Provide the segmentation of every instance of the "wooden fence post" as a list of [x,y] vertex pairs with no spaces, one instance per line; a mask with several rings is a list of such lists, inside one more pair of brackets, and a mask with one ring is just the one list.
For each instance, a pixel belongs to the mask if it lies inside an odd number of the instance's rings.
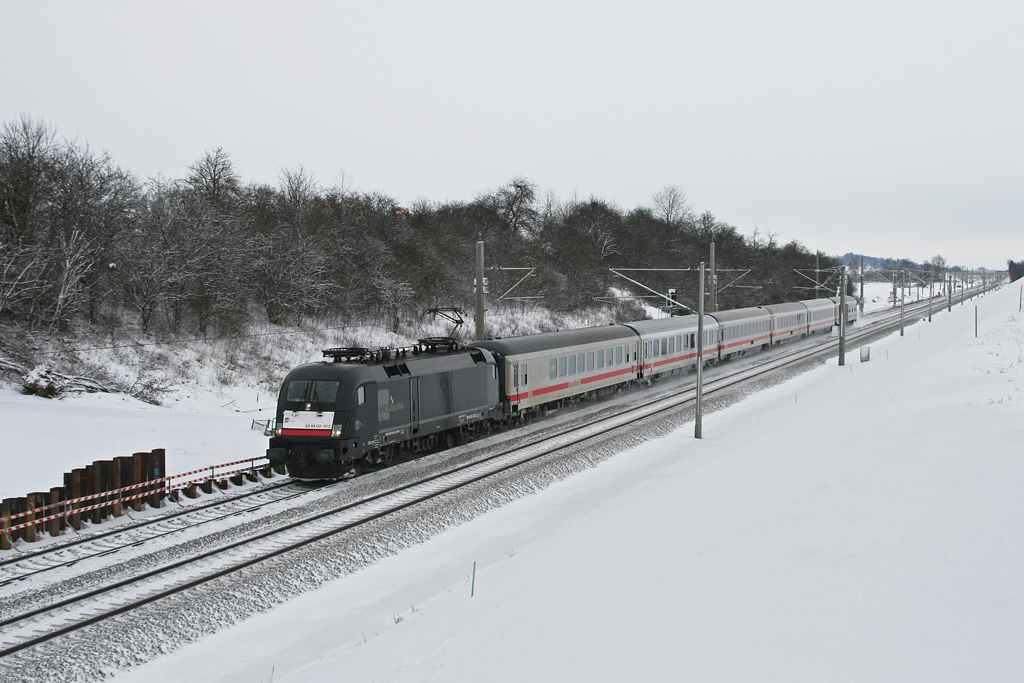
[[[62,502],[66,500],[64,487],[54,487],[50,489],[49,498],[50,509],[47,516],[56,515],[63,512],[63,507]],[[49,520],[49,532],[52,538],[59,536],[65,527],[66,523],[66,516]]]
[[[149,480],[155,480],[160,479],[166,476],[165,461],[165,449],[154,449],[150,454],[148,459],[150,476]],[[154,508],[159,508],[164,494],[165,485],[161,484],[155,484],[153,488],[154,493],[148,497],[149,505]]]
[[8,550],[12,547],[10,539],[7,532],[8,524],[7,519],[11,514],[11,502],[13,499],[8,498],[0,502],[0,549],[4,550]]
[[[69,499],[81,498],[84,494],[83,482],[85,479],[85,468],[78,469],[73,469],[70,475],[71,479],[70,486],[68,490]],[[81,529],[81,513],[74,512],[69,517],[69,522],[72,528],[77,531]],[[77,509],[83,505],[80,503],[73,503],[71,509]]]
[[[133,462],[133,477],[134,483],[139,484],[147,481],[146,476],[146,463],[149,454],[142,452],[132,454]],[[132,501],[132,506],[135,511],[140,511],[144,499],[140,497]]]

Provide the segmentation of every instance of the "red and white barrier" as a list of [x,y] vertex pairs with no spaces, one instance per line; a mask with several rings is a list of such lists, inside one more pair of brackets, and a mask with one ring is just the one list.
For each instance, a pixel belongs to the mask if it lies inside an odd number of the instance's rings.
[[[4,534],[65,517],[128,502],[156,494],[177,491],[193,484],[211,481],[258,469],[267,464],[255,465],[259,461],[267,461],[266,456],[236,461],[194,470],[184,473],[156,479],[69,500],[53,503],[5,517],[0,517],[0,533]],[[61,508],[60,512],[12,526],[12,522],[18,519],[36,515],[51,508]],[[95,500],[105,498],[104,502],[83,507],[71,508],[74,505]],[[217,473],[218,469],[239,465],[244,463],[249,463],[248,467]],[[175,484],[171,482],[200,473],[208,473],[204,476]],[[145,487],[146,491],[128,496],[122,494]]]

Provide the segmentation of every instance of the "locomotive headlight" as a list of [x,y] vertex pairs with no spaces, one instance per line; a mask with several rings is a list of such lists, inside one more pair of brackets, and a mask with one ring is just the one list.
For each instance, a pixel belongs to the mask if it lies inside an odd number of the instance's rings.
[[332,428],[331,433],[331,437],[336,438],[341,437],[343,430],[343,424],[335,424]]
[[281,426],[277,426],[274,431],[277,436],[282,436],[283,434],[283,427]]

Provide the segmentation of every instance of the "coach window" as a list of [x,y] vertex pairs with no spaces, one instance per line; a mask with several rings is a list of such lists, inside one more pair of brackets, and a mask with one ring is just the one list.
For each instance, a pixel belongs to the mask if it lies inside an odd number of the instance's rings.
[[357,405],[362,405],[365,401],[365,386],[359,386],[357,390]]
[[614,348],[607,348],[607,354],[606,359],[609,366],[613,365],[614,352]]
[[549,379],[556,379],[557,375],[557,357],[550,358]]
[[661,343],[661,351],[662,355],[667,355],[668,351],[668,338],[662,338]]
[[528,365],[524,362],[522,365],[522,382],[524,386],[528,383]]
[[573,376],[576,372],[576,355],[574,354],[568,356],[568,374]]
[[587,353],[587,370],[591,372],[594,368],[594,353],[595,352],[591,351]]
[[567,362],[567,357],[563,356],[559,358],[559,376],[563,378],[566,374]]
[[596,362],[597,368],[604,368],[604,349],[597,350],[597,360]]
[[[616,349],[616,363],[620,365],[623,361],[623,347],[619,345]],[[628,362],[628,356],[627,359]]]
[[585,365],[585,353],[579,353],[577,357],[578,361],[578,371],[583,374]]

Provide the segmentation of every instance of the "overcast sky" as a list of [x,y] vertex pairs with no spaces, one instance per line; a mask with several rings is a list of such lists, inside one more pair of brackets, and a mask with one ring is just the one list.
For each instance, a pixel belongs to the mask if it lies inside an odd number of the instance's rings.
[[276,184],[282,169],[303,165],[324,186],[346,181],[353,189],[384,192],[407,204],[416,198],[464,200],[522,174],[560,198],[597,196],[627,209],[650,203],[653,192],[672,183],[684,189],[698,212],[709,210],[747,235],[756,228],[834,254],[852,252],[924,260],[941,253],[951,264],[1005,268],[1007,258],[1024,259],[1024,1],[699,2],[387,2],[32,2],[0,0],[0,120],[31,114],[111,155],[136,175],[179,177],[205,151],[223,146],[245,179]]

